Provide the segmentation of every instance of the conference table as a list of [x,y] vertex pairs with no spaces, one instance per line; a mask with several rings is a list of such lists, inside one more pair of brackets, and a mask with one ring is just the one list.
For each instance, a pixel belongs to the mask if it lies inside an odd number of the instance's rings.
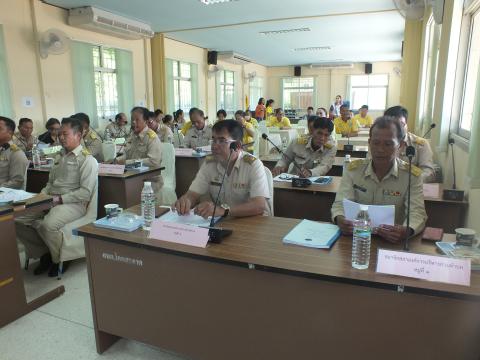
[[189,155],[175,155],[175,163],[176,191],[177,197],[179,197],[186,193],[194,179],[204,161],[207,155],[204,153],[195,156]]
[[353,150],[344,150],[344,144],[342,143],[337,145],[337,151],[336,156],[340,157],[344,157],[347,154],[351,155],[351,157],[360,158],[366,158],[369,151],[368,146],[362,145],[353,145]]
[[337,144],[339,145],[343,145],[348,144],[362,146],[367,146],[368,148],[368,141],[369,137],[367,136],[356,136],[358,137],[354,137],[346,138],[345,137],[339,138],[337,140]]
[[[128,233],[99,228],[89,224],[78,229],[79,234],[85,237],[87,264],[97,350],[101,354],[120,338],[128,338],[175,352],[193,359],[277,359],[345,359],[349,358],[390,359],[478,359],[480,355],[480,272],[472,272],[470,286],[451,285],[376,273],[376,255],[379,248],[401,250],[401,244],[391,244],[377,238],[373,239],[369,269],[357,270],[351,267],[351,237],[340,237],[329,251],[282,244],[282,238],[301,220],[288,218],[258,217],[226,220],[222,226],[233,230],[233,234],[218,244],[210,244],[202,248],[149,239],[147,232],[140,230]],[[411,251],[417,253],[436,254],[435,246],[416,237],[409,242]],[[446,235],[445,240],[453,240],[453,235]]]
[[[111,203],[119,204],[120,207],[127,208],[139,203],[144,181],[147,181],[161,174],[163,167],[152,167],[145,171],[129,170],[120,175],[110,174],[99,174],[98,189],[98,199],[97,218],[105,217],[105,212],[104,205]],[[38,193],[47,185],[50,169],[48,168],[41,168],[37,169],[29,168],[27,174],[27,184],[26,191],[34,193]]]
[[[322,185],[318,184],[313,184],[305,188],[296,188],[292,187],[290,182],[274,182],[274,212],[275,216],[322,221],[331,221],[331,208],[340,185],[341,177],[333,175],[331,184]],[[455,229],[463,226],[468,205],[468,201],[453,201],[440,199],[443,191],[443,185],[439,184],[436,196],[425,196],[425,206],[428,218],[426,226],[441,228],[446,232],[453,233]]]
[[19,253],[16,237],[15,218],[32,212],[40,211],[49,209],[52,204],[52,197],[40,194],[30,199],[26,200],[25,204],[16,206],[0,206],[0,231],[1,235],[0,246],[0,327],[1,327],[38,308],[61,295],[65,292],[64,286],[60,286],[30,301],[27,301],[24,284],[22,267],[20,262]]

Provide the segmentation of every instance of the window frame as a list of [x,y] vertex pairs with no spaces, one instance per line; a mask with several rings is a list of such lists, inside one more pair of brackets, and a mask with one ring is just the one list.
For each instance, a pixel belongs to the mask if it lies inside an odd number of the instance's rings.
[[[367,101],[366,105],[368,105],[370,111],[382,112],[386,110],[388,102],[389,91],[390,79],[390,74],[386,73],[375,73],[373,74],[353,74],[349,75],[349,88],[348,90],[350,107],[352,110],[356,110],[365,103],[356,108],[355,109],[352,97],[353,91],[351,91],[355,88],[366,88],[367,90],[375,88],[385,88],[385,103],[383,109],[379,109],[372,107],[370,107],[368,99],[369,95],[367,92]],[[368,86],[352,86],[352,78],[357,76],[367,76],[368,80]],[[387,81],[386,85],[370,85],[370,76],[379,76],[381,75],[386,76]]]
[[[237,105],[236,104],[236,80],[235,71],[226,69],[222,70],[218,73],[218,97],[219,103],[217,107],[218,109],[222,109],[226,111],[227,116],[233,116],[236,110]],[[226,93],[225,88],[227,85],[231,85],[233,90],[232,97],[232,109],[227,109],[225,105],[226,103],[226,99],[225,95]],[[227,82],[227,73],[231,73],[233,79],[231,83]],[[222,83],[221,76],[223,72],[223,81]]]
[[[192,68],[192,63],[185,62],[178,60],[172,60],[172,66],[175,66],[175,62],[177,65],[177,76],[173,75],[174,74],[172,71],[173,81],[172,79],[173,85],[173,101],[175,109],[189,109],[193,107],[193,91]],[[188,81],[190,85],[190,104],[186,103],[182,103],[181,90],[181,81]],[[181,68],[183,63],[183,65],[188,65],[190,69],[190,77],[186,77],[182,76]],[[178,105],[175,100],[178,95]]]
[[[115,78],[115,85],[112,91],[113,91],[116,98],[116,106],[110,115],[105,112],[105,104],[99,105],[98,102],[98,98],[96,93],[96,111],[98,119],[106,120],[107,119],[115,116],[119,111],[119,102],[117,70],[117,62],[116,57],[115,60],[115,68],[111,68],[104,66],[104,50],[107,49],[112,50],[115,58],[115,48],[109,46],[99,45],[92,45],[92,60],[94,63],[94,76],[95,78],[98,72],[101,75],[108,73],[112,73],[116,75]],[[99,53],[99,66],[95,66],[94,57],[94,49],[98,49]],[[101,96],[104,97],[105,95],[103,76],[100,76]],[[100,105],[104,108],[102,114],[99,109]],[[96,79],[95,84],[96,86]]]
[[[306,112],[307,108],[303,109],[296,109],[286,108],[285,105],[284,97],[285,89],[285,81],[287,80],[296,79],[300,80],[301,79],[312,79],[312,87],[289,87],[286,89],[302,90],[307,89],[311,89],[312,91],[312,101],[310,105],[309,106],[316,108],[316,77],[314,76],[292,76],[288,77],[283,77],[281,80],[281,90],[282,88],[281,101],[283,111],[288,110],[302,111]],[[296,91],[299,92],[301,91]]]
[[[249,100],[250,106],[250,110],[255,110],[256,104],[257,104],[259,99],[265,95],[263,95],[264,91],[264,78],[259,76],[257,76],[254,78],[249,80],[249,94],[250,102]],[[252,97],[252,89],[256,89],[254,90],[259,94],[261,95],[256,98],[256,99]],[[258,86],[253,84],[255,80],[260,80],[261,82],[261,86]]]

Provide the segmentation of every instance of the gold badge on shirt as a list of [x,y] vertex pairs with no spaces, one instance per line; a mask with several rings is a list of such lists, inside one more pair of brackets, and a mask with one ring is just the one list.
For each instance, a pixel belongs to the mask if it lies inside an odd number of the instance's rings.
[[383,191],[383,195],[390,196],[401,196],[401,193],[399,191],[384,189]]

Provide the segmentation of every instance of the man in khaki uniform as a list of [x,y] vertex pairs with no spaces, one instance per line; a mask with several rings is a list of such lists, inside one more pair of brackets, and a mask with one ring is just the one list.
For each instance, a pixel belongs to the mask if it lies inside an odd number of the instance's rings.
[[90,128],[90,123],[89,116],[84,113],[77,113],[71,117],[79,119],[82,124],[84,131],[83,133],[82,146],[87,149],[90,153],[98,162],[102,162],[103,160],[102,144],[102,140],[97,133]]
[[131,131],[130,127],[127,124],[128,121],[126,116],[124,113],[120,113],[115,116],[115,122],[112,122],[106,126],[104,134],[106,139],[109,132],[111,138],[115,139],[120,138],[127,138],[129,135]]
[[5,187],[17,189],[23,189],[26,181],[25,175],[29,162],[24,152],[16,145],[12,141],[12,136],[15,130],[15,122],[8,118],[0,116],[0,187]]
[[[178,199],[174,206],[181,215],[188,214],[191,208],[195,206],[195,213],[205,218],[212,215],[215,201],[225,172],[230,151],[232,152],[225,181],[220,196],[219,203],[214,216],[228,216],[241,217],[259,215],[272,215],[271,206],[268,201],[271,197],[264,167],[261,161],[242,150],[242,142],[243,133],[241,125],[235,120],[218,121],[213,127],[212,155],[208,157],[201,167],[187,193]],[[207,195],[210,200],[200,202],[200,196]]]
[[313,131],[310,137],[302,136],[291,142],[285,153],[288,157],[284,156],[279,160],[272,172],[275,176],[287,171],[292,160],[302,169],[301,171],[295,166],[291,168],[290,173],[304,177],[317,176],[323,176],[330,170],[334,162],[336,153],[336,147],[329,142],[331,134],[333,130],[333,124],[329,119],[312,116],[313,120]]
[[[98,164],[88,151],[82,147],[81,142],[83,127],[78,119],[70,118],[63,118],[59,136],[63,149],[55,158],[54,164],[50,172],[48,183],[41,193],[53,196],[53,206],[47,214],[40,212],[20,217],[16,221],[18,239],[25,245],[28,258],[35,258],[40,257],[40,263],[33,272],[37,275],[49,270],[48,276],[56,276],[58,272],[58,264],[60,260],[60,250],[63,240],[62,228],[67,224],[84,216],[98,181]],[[68,264],[64,262],[64,271]]]
[[173,133],[171,129],[160,120],[160,122],[159,123],[158,117],[156,117],[154,112],[150,112],[149,115],[149,119],[147,124],[150,129],[154,131],[157,135],[161,142],[172,143],[173,139]]
[[190,118],[192,126],[186,133],[184,140],[184,146],[187,148],[195,148],[209,145],[209,143],[212,137],[212,127],[206,123],[203,111],[194,107],[190,112]]
[[412,160],[412,164],[420,168],[422,171],[421,177],[424,183],[433,182],[435,181],[435,174],[433,162],[433,154],[429,142],[425,139],[414,134],[408,131],[408,110],[401,106],[395,106],[386,110],[384,115],[396,117],[404,127],[406,135],[404,140],[405,144],[400,151],[400,158],[408,163],[408,159],[405,154],[407,146],[413,146],[415,149],[415,154]]
[[37,136],[32,135],[33,129],[33,121],[28,118],[20,118],[18,128],[19,131],[14,134],[13,139],[13,143],[26,153],[27,157],[31,159],[31,152],[34,144],[38,142]]
[[[115,159],[117,163],[122,164],[131,165],[137,160],[142,160],[143,166],[154,167],[159,167],[161,164],[161,143],[156,133],[147,126],[147,123],[150,111],[148,109],[141,107],[137,107],[132,110],[131,114],[133,130],[126,142],[124,153]],[[158,204],[162,203],[160,191],[163,184],[163,180],[161,175],[151,179],[153,189],[156,195]]]
[[338,224],[344,234],[352,234],[353,226],[352,221],[346,220],[344,216],[343,200],[348,199],[362,204],[375,205],[395,205],[395,225],[382,225],[373,231],[390,242],[399,242],[405,239],[407,234],[411,235],[417,234],[423,230],[427,217],[424,205],[423,192],[423,184],[421,178],[421,169],[412,166],[411,188],[410,229],[406,228],[406,217],[408,186],[408,165],[397,157],[404,137],[403,128],[398,119],[391,117],[381,117],[376,120],[372,126],[369,142],[371,155],[371,159],[361,159],[353,161],[347,168],[343,175],[340,187],[337,193],[335,201],[332,207],[332,220]]

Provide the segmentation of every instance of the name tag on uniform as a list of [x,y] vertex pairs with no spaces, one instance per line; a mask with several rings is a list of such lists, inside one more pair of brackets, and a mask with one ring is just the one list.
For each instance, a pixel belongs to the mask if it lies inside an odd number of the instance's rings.
[[353,188],[360,191],[365,192],[367,191],[367,189],[356,184],[355,185],[354,183]]
[[401,196],[401,193],[399,191],[391,190],[384,189],[383,191],[383,195],[390,196]]
[[211,180],[210,185],[217,186],[221,186],[221,182],[218,182],[212,181]]

